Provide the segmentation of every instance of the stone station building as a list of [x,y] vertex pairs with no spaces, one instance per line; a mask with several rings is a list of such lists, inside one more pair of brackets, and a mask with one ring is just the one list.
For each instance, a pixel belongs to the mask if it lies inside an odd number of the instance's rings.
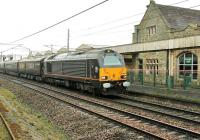
[[200,11],[191,9],[172,6],[162,5],[155,3],[155,1],[151,0],[143,17],[139,25],[135,25],[135,31],[133,34],[132,44],[128,44],[109,47],[112,49],[124,55],[127,66],[133,73],[134,77],[133,81],[141,81],[145,83],[155,84],[166,85],[172,84],[176,86],[183,86],[185,81],[185,80],[189,79],[191,87],[200,87],[200,32]]

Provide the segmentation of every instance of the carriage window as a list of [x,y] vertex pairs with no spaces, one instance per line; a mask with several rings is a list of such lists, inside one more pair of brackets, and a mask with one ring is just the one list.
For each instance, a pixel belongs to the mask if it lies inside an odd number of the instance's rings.
[[184,74],[186,76],[191,76],[193,80],[194,79],[197,79],[198,63],[198,59],[196,55],[192,53],[184,53],[181,55],[180,56],[178,60],[179,60],[178,66],[179,64],[178,68],[179,72],[179,78],[183,78]]
[[112,65],[110,66],[122,65],[119,58],[117,56],[111,55],[106,55],[104,58],[104,66],[107,66]]

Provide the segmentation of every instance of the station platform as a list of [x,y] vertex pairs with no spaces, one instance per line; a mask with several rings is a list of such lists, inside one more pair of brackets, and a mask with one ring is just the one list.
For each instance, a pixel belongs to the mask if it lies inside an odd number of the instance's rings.
[[177,88],[169,89],[165,87],[155,87],[152,85],[144,85],[132,84],[127,90],[132,94],[136,93],[147,94],[147,95],[149,94],[153,95],[166,97],[178,99],[183,100],[190,101],[198,103],[200,103],[200,87],[199,89],[189,88],[185,90],[182,88]]

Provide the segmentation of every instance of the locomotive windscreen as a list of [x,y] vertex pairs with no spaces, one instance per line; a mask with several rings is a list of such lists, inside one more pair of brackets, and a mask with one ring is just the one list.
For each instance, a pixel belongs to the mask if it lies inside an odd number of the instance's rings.
[[104,58],[104,66],[111,66],[115,65],[113,66],[118,66],[122,65],[120,61],[119,57],[118,57],[114,55],[106,55]]
[[106,53],[103,58],[103,62],[102,60],[103,64],[103,67],[108,67],[112,66],[116,67],[121,66],[119,67],[124,66],[124,61],[121,55],[114,53]]

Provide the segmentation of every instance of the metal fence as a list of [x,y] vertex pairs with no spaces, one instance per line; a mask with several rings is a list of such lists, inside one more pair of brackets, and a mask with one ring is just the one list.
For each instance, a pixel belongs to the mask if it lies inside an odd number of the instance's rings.
[[175,88],[181,88],[185,89],[192,88],[200,88],[200,80],[198,77],[199,74],[200,76],[200,71],[193,71],[189,70],[175,71],[174,72],[173,76],[169,76],[169,71],[167,70],[159,70],[155,69],[151,70],[147,69],[128,69],[128,81],[132,84],[144,85],[148,85],[156,87],[166,87],[170,89]]

